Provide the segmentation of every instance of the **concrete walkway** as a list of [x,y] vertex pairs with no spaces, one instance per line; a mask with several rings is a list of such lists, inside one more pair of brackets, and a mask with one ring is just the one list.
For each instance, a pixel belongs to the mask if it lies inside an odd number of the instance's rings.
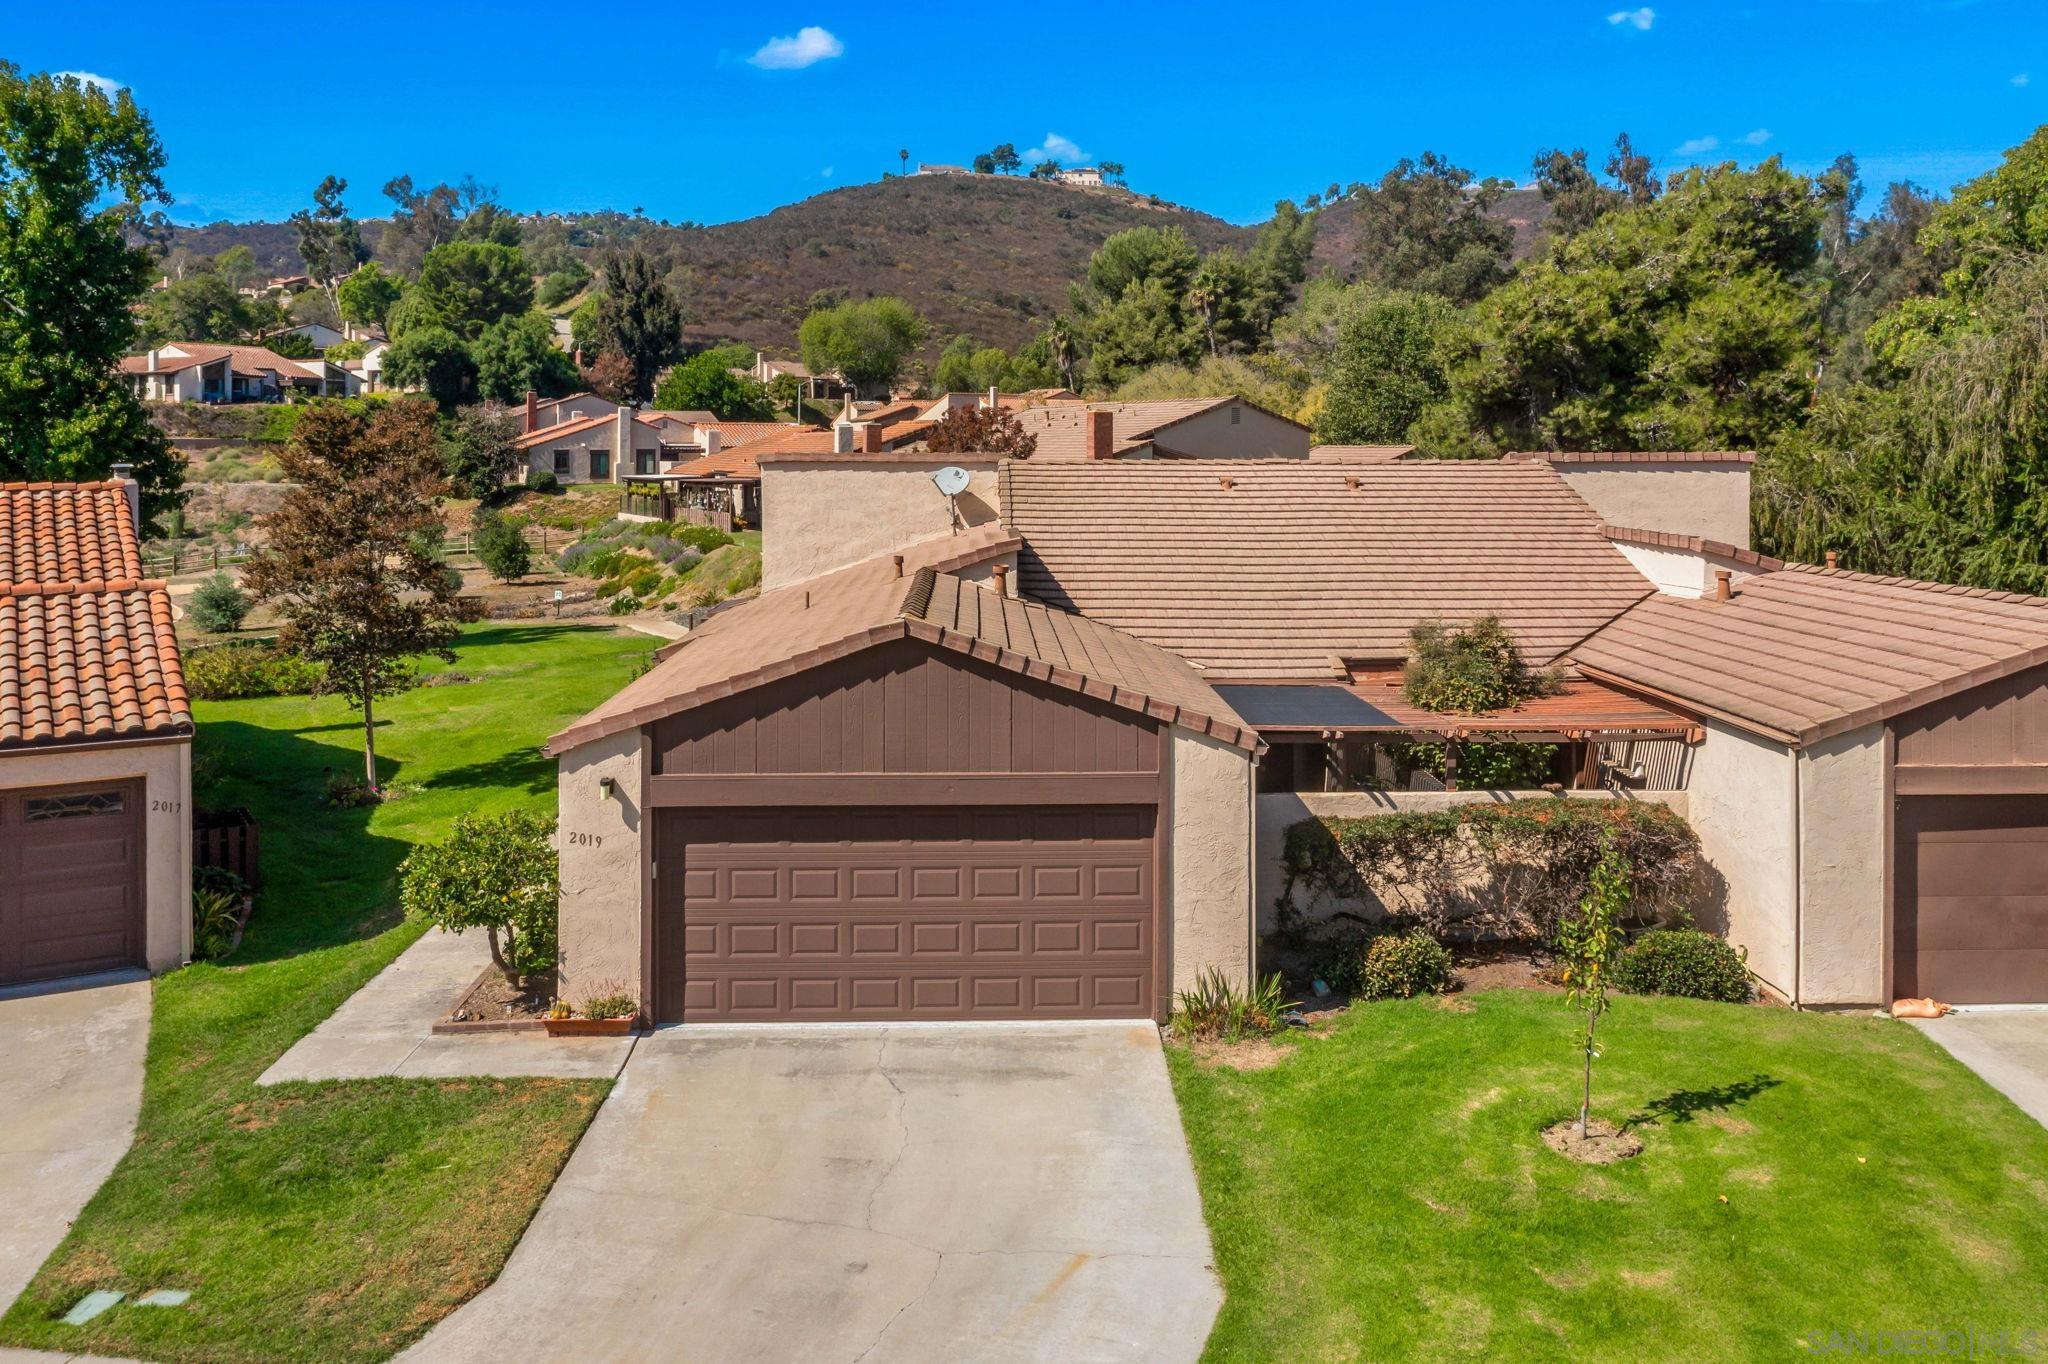
[[531,1359],[851,1362],[914,1361],[1190,1361],[1198,1358],[1221,1300],[1200,1201],[1155,1031],[1150,1025],[679,1029],[645,1037],[498,1280],[401,1357],[414,1363]]
[[90,988],[16,996],[0,1001],[0,1163],[0,1312],[12,1303],[68,1231],[71,1222],[130,1147],[139,1110],[150,1021],[151,986],[145,979]]
[[1911,1020],[1921,1030],[2038,1121],[2048,1126],[2048,1008],[1983,1009],[1966,1007],[1940,1020]]
[[457,936],[436,930],[426,934],[265,1071],[258,1084],[380,1077],[445,1078],[460,1076],[610,1078],[617,1075],[635,1045],[632,1038],[553,1039],[533,1032],[436,1036],[431,1025],[448,1011],[489,961],[488,942],[480,932]]

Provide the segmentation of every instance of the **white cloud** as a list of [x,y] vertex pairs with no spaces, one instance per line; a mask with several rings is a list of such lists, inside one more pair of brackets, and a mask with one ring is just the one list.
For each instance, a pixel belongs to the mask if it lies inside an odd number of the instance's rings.
[[1092,160],[1091,156],[1072,140],[1054,132],[1048,132],[1042,145],[1030,149],[1024,153],[1024,159],[1028,162],[1055,160],[1067,166],[1086,163]]
[[1607,16],[1607,22],[1614,26],[1631,26],[1640,31],[1647,31],[1651,29],[1657,16],[1653,8],[1646,6],[1631,10],[1624,10],[1611,13]]
[[772,38],[747,60],[759,69],[776,70],[801,70],[821,61],[842,56],[845,45],[828,30],[817,26],[804,26],[795,35]]
[[2026,87],[2030,81],[2030,77],[2028,73],[2021,72],[2011,77],[2010,83],[2016,87]]
[[1763,128],[1758,128],[1746,134],[1737,140],[1741,143],[1750,146],[1761,146],[1769,142],[1773,135],[1770,130]]
[[834,166],[829,164],[821,168],[819,173],[820,177],[828,179],[832,177],[834,173]]
[[98,88],[111,98],[123,87],[121,83],[90,71],[59,71],[55,75],[75,78],[82,84]]
[[1695,156],[1714,151],[1720,146],[1719,138],[1711,135],[1690,138],[1678,145],[1674,154],[1681,157]]

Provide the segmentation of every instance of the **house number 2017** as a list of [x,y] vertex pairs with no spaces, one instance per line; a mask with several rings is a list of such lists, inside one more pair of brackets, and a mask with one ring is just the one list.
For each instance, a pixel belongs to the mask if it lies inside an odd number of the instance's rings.
[[581,845],[593,847],[601,847],[603,839],[601,835],[573,832],[569,833],[569,842],[573,845]]

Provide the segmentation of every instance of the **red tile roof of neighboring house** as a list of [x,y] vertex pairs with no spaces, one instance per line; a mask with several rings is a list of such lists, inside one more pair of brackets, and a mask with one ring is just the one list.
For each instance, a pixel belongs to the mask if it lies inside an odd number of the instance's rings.
[[728,422],[715,419],[704,424],[714,426],[719,431],[722,447],[736,446],[778,437],[793,431],[819,431],[820,428],[785,422]]
[[1678,451],[1638,452],[1558,452],[1526,451],[1506,453],[1502,458],[1513,461],[1537,461],[1555,465],[1725,463],[1749,465],[1755,462],[1754,452],[1730,451],[1682,452]]
[[515,448],[526,449],[541,445],[570,436],[583,434],[600,427],[609,427],[617,421],[613,413],[601,416],[589,417],[538,428],[517,438],[514,443]]
[[553,754],[890,640],[914,637],[1009,670],[1206,733],[1255,752],[1260,742],[1188,664],[1134,638],[1036,603],[1008,600],[1000,604],[988,590],[967,585],[951,573],[1015,551],[1018,542],[998,525],[990,524],[905,547],[901,574],[888,555],[769,592],[710,618],[666,652],[654,668],[547,743]]
[[[759,479],[759,459],[765,456],[811,453],[829,453],[833,447],[833,434],[830,430],[784,424],[777,428],[775,434],[762,436],[671,466],[663,471],[664,475],[691,478]],[[720,427],[722,439],[726,428]]]
[[1415,446],[1403,444],[1324,444],[1311,446],[1308,457],[1312,460],[1346,463],[1386,463],[1413,455]]
[[[168,343],[185,353],[183,357],[163,356],[160,347],[156,373],[169,374],[181,372],[196,365],[213,363],[224,357],[229,357],[231,371],[245,377],[257,377],[269,371],[288,378],[319,377],[298,362],[286,358],[263,346],[187,343]],[[149,373],[149,356],[124,356],[120,367],[125,374],[137,375]]]
[[190,708],[175,636],[170,598],[163,581],[142,579],[137,535],[123,483],[0,483],[0,750],[190,733]]
[[1601,530],[1599,517],[1546,464],[1438,461],[1356,465],[1283,459],[1044,462],[1035,459],[1004,462],[1002,504],[1007,521],[1027,542],[1019,564],[1024,593],[1079,612],[1180,654],[1216,678],[1272,680],[1331,676],[1335,658],[1401,658],[1413,623],[1430,615],[1457,622],[1496,612],[1534,662],[1549,662],[1653,590]]
[[1570,652],[1580,669],[1790,743],[1807,744],[1905,712],[1948,695],[2048,661],[2048,599],[1796,565],[1742,579],[1727,601],[1659,596],[1644,600]]

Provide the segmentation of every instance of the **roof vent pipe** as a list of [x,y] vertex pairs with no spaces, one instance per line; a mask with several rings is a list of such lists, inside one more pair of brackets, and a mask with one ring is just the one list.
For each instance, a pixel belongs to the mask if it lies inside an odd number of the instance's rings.
[[1730,570],[1718,569],[1714,571],[1715,584],[1714,600],[1725,602],[1732,598],[1731,582],[1732,575]]
[[994,587],[998,596],[1008,596],[1007,576],[1009,571],[1007,564],[997,563],[992,566]]
[[1836,551],[1830,550],[1825,552],[1824,559],[1826,568],[1832,570],[1837,568],[1838,564],[1838,556]]
[[1356,491],[1360,488],[1360,480],[1358,476],[1353,475],[1351,476],[1346,476],[1344,480],[1347,490]]
[[898,554],[892,556],[895,577],[900,579],[903,575],[904,569],[904,555]]
[[1234,484],[1234,479],[1228,476],[1219,477],[1219,484],[1222,489],[1227,491],[1233,488]]

